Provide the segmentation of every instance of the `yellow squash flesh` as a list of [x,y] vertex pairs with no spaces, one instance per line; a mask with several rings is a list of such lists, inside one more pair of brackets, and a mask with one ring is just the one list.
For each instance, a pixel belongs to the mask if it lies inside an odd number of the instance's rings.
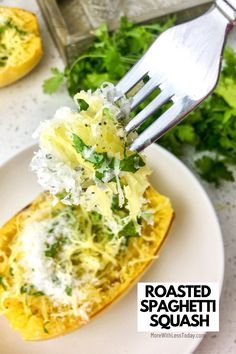
[[[59,311],[56,317],[54,305],[47,296],[41,296],[37,297],[24,294],[10,296],[9,288],[11,288],[14,277],[9,277],[9,269],[10,265],[8,261],[11,254],[11,245],[17,238],[19,233],[18,231],[30,215],[32,216],[39,209],[48,211],[51,207],[51,198],[47,193],[43,193],[31,204],[16,215],[0,229],[0,273],[4,283],[0,285],[0,310],[6,317],[9,321],[13,329],[20,332],[21,336],[26,340],[42,340],[65,334],[80,327],[85,324],[83,319],[78,316],[71,315],[66,314],[66,307],[64,313]],[[150,207],[156,210],[153,225],[142,225],[142,237],[130,237],[127,250],[119,259],[119,281],[116,280],[111,286],[100,292],[102,302],[91,307],[91,311],[88,314],[90,320],[112,303],[129,289],[134,282],[138,279],[155,257],[160,249],[167,235],[173,219],[174,213],[170,202],[168,198],[159,194],[151,186],[146,192],[146,198],[149,199]],[[51,315],[53,311],[54,316]]]
[[27,35],[20,36],[13,28],[5,30],[0,36],[0,44],[4,45],[8,58],[6,65],[0,67],[0,88],[11,84],[24,76],[35,67],[41,58],[43,52],[41,39],[39,33],[37,17],[33,13],[17,8],[13,8],[0,6],[0,23],[3,20],[11,21],[12,25],[16,27]]

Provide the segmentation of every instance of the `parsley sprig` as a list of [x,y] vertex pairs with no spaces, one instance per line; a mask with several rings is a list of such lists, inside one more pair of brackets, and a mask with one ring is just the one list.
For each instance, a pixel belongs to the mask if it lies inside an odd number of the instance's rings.
[[158,24],[146,25],[136,25],[129,21],[123,16],[120,21],[120,27],[112,33],[109,33],[106,24],[102,24],[94,33],[94,42],[84,54],[75,59],[75,61],[62,72],[55,68],[51,69],[52,73],[52,77],[44,81],[43,88],[45,93],[51,94],[57,91],[64,80],[65,79],[69,93],[72,96],[81,90],[95,89],[101,85],[104,81],[115,83],[119,80],[140,57],[148,48],[155,38],[155,37],[174,23],[174,19],[172,18],[162,25]]

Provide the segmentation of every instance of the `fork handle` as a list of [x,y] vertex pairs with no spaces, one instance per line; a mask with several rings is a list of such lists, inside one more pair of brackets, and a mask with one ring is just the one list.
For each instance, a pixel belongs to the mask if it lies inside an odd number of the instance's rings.
[[216,0],[215,2],[215,6],[219,9],[224,16],[228,19],[231,24],[235,25],[236,23],[236,0]]

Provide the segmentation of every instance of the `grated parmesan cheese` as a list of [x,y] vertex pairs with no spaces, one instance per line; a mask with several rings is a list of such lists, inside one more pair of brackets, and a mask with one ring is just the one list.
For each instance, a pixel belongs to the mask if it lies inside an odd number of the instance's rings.
[[63,197],[61,199],[64,204],[79,204],[80,196],[82,191],[81,182],[81,170],[79,167],[75,170],[65,163],[57,158],[56,156],[47,152],[42,149],[40,149],[33,158],[31,162],[31,168],[33,171],[37,171],[38,182],[41,186],[49,191],[53,195],[57,195],[66,191],[66,195]]
[[99,243],[95,240],[90,228],[91,224],[90,215],[81,209],[74,211],[68,207],[63,207],[56,217],[48,217],[41,220],[28,220],[20,235],[17,245],[15,247],[24,251],[18,265],[24,268],[23,283],[32,285],[37,291],[42,292],[56,303],[72,306],[77,316],[78,304],[82,302],[84,314],[86,314],[86,307],[90,307],[90,303],[86,300],[88,292],[87,285],[91,286],[91,291],[100,284],[99,273],[111,262],[115,262],[115,258],[122,248],[123,238],[114,238],[110,240],[107,234],[107,230],[103,225],[102,238]]

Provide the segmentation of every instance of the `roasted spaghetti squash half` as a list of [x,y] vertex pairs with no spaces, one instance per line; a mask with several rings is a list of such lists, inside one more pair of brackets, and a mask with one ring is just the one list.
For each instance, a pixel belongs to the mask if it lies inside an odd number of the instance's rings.
[[42,56],[43,51],[42,48],[42,42],[39,33],[38,22],[36,16],[32,13],[21,9],[2,6],[0,6],[0,88],[11,84],[24,76],[34,68],[38,63]]
[[[22,337],[27,340],[37,340],[49,338],[64,334],[88,322],[125,292],[155,258],[167,234],[173,218],[173,210],[168,198],[159,194],[151,186],[148,178],[151,172],[144,155],[129,150],[130,142],[134,135],[125,133],[124,120],[129,118],[129,100],[124,97],[117,104],[115,98],[117,94],[112,86],[108,85],[96,91],[80,92],[75,97],[75,110],[65,107],[57,111],[55,117],[41,124],[36,134],[39,138],[39,148],[32,160],[31,167],[37,173],[38,181],[45,190],[33,203],[15,216],[0,230],[0,310],[8,319],[15,330],[19,331]],[[122,115],[123,121],[116,118]]]
[[[11,219],[0,231],[0,272],[1,276],[0,295],[0,310],[9,321],[13,329],[19,331],[22,337],[27,340],[41,340],[65,334],[80,327],[89,321],[124,293],[138,278],[156,257],[160,248],[166,237],[173,218],[173,211],[169,199],[157,193],[153,188],[149,187],[145,194],[154,213],[153,225],[143,222],[141,236],[120,237],[113,239],[104,225],[100,215],[83,210],[80,206],[73,207],[63,205],[62,203],[52,206],[50,194],[43,193],[34,202]],[[53,243],[49,240],[52,236]]]

